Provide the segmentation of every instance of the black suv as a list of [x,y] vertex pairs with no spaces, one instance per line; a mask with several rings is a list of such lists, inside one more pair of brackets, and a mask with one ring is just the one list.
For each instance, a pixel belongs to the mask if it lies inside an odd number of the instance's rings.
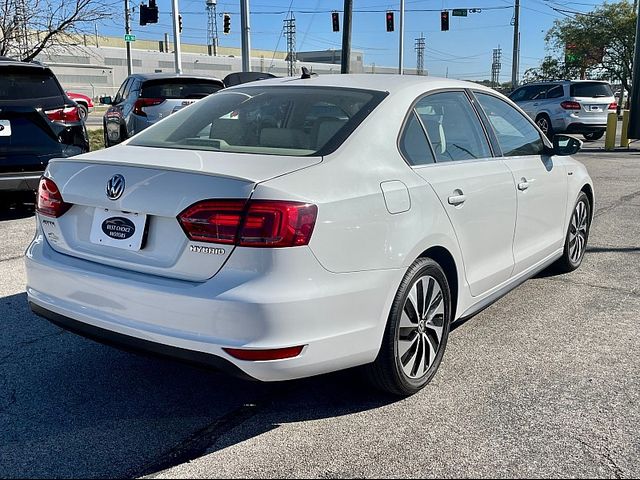
[[0,56],[0,204],[5,203],[18,192],[27,192],[37,190],[40,177],[45,169],[49,160],[56,157],[68,157],[89,151],[87,130],[79,115],[77,103],[68,98],[52,71],[47,67],[35,62],[23,62]]

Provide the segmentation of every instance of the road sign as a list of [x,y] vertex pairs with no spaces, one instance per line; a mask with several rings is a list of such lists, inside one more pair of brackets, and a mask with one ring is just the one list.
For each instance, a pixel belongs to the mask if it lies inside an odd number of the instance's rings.
[[135,42],[136,40],[136,36],[131,34],[125,34],[124,37],[125,42]]
[[452,12],[452,16],[457,16],[466,17],[468,13],[468,10],[466,9],[453,9]]

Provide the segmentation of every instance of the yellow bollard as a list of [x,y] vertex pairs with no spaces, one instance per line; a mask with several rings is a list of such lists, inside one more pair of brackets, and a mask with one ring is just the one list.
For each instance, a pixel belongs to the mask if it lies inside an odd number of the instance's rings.
[[628,148],[630,143],[628,136],[629,110],[623,110],[623,115],[621,131],[620,147]]
[[607,126],[605,140],[605,150],[610,151],[615,149],[615,144],[617,124],[617,112],[609,112],[607,120]]

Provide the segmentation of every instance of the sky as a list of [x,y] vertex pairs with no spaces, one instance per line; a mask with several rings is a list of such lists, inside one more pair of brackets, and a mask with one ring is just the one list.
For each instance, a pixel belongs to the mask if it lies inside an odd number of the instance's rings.
[[[500,82],[510,81],[512,60],[514,0],[405,0],[404,67],[416,68],[415,39],[424,34],[426,41],[424,65],[430,75],[473,80],[490,79],[493,48],[502,48]],[[297,51],[341,49],[342,32],[332,32],[331,10],[343,11],[344,0],[250,0],[251,48],[286,51],[286,42],[282,34],[283,21],[291,10],[295,18],[297,34],[296,43]],[[398,67],[400,0],[353,0],[352,48],[363,51],[365,64]],[[574,16],[571,12],[587,12],[604,2],[597,0],[521,0],[520,28],[521,34],[520,79],[526,69],[537,66],[545,54],[544,36],[555,20]],[[182,42],[206,44],[207,32],[206,0],[179,0],[179,8],[183,18]],[[217,0],[219,42],[221,46],[240,47],[240,0]],[[166,31],[171,37],[171,0],[156,0],[160,13],[158,24],[140,26],[137,8],[132,18],[133,33],[140,39],[162,40]],[[480,13],[469,13],[467,17],[450,17],[450,31],[440,32],[440,10],[453,8],[481,9]],[[100,26],[100,34],[118,36],[124,34],[123,17],[115,15],[110,23]],[[395,32],[386,32],[385,10],[395,10]],[[225,12],[231,13],[231,34],[223,35],[221,14]],[[130,0],[131,6],[139,5],[140,0]]]

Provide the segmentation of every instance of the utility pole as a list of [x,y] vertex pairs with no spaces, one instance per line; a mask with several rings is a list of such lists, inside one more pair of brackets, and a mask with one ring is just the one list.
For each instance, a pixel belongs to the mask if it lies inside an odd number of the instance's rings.
[[512,61],[512,89],[516,88],[518,84],[519,60],[519,50],[520,52],[519,43],[520,38],[519,31],[520,1],[521,0],[515,0],[513,24],[514,28],[513,46]]
[[169,51],[169,37],[168,33],[165,32],[164,35],[164,51],[168,53]]
[[[640,118],[638,118],[640,113],[640,14],[637,17],[636,27],[635,48],[633,61],[632,84],[630,95],[630,106],[628,132],[628,138],[633,139],[640,139]],[[621,88],[620,101],[622,103],[624,90]],[[636,14],[638,14],[637,1],[636,3]]]
[[251,53],[250,42],[249,0],[240,0],[241,12],[241,32],[242,54],[242,67],[244,72],[248,72],[251,71],[250,58]]
[[[126,35],[131,35],[130,17],[129,4],[129,0],[124,0],[125,16],[125,31]],[[125,41],[126,45],[126,53],[127,61],[128,75],[132,75],[132,68],[131,45],[131,41]]]
[[287,57],[288,65],[288,76],[295,76],[296,50],[296,32],[295,17],[291,11],[289,18],[284,20],[284,32],[287,42],[287,49],[288,53]]
[[348,74],[350,70],[350,61],[351,39],[352,18],[353,0],[344,0],[343,23],[343,32],[341,56],[341,74]]
[[491,87],[495,87],[499,86],[499,78],[501,67],[501,49],[499,45],[498,48],[493,50],[493,60],[491,70]]
[[172,0],[173,29],[174,43],[175,69],[176,73],[180,74],[182,73],[181,60],[181,47],[179,25],[179,11],[178,0]]
[[425,37],[421,32],[421,36],[415,40],[415,48],[417,56],[417,60],[416,65],[417,75],[424,75],[424,59],[425,41]]
[[403,67],[403,60],[404,38],[404,22],[405,4],[405,0],[400,0],[400,8],[399,31],[399,63],[398,72],[401,76],[404,70]]

